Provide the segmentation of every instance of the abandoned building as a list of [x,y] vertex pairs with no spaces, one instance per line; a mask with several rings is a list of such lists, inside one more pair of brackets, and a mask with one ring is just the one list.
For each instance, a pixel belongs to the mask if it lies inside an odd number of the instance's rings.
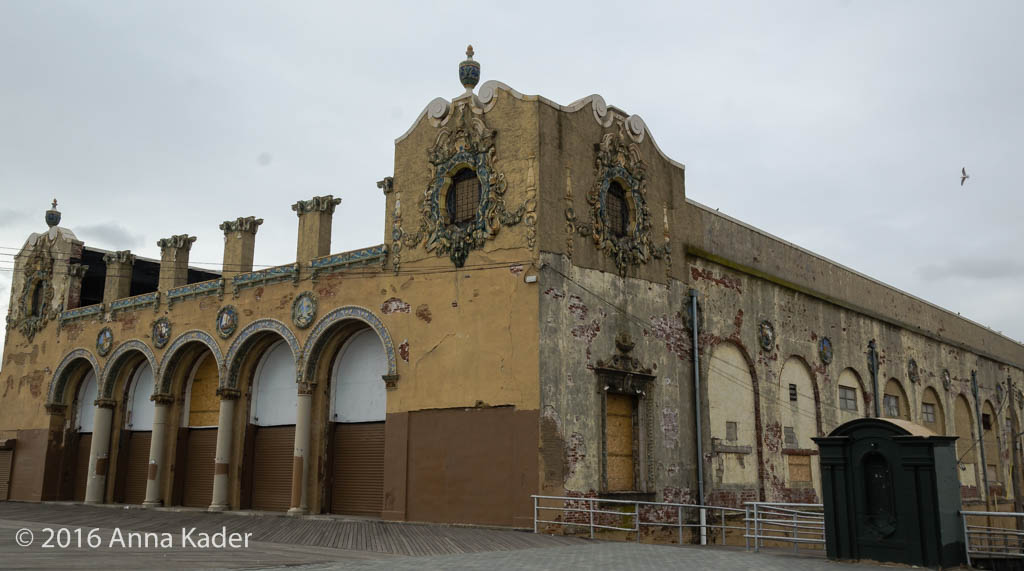
[[640,498],[728,506],[754,499],[816,502],[820,494],[817,446],[811,441],[849,419],[878,415],[915,421],[938,434],[956,435],[963,498],[1011,502],[1011,453],[1019,433],[1024,347],[1002,335],[687,199],[684,166],[661,153],[644,121],[593,95],[564,106],[490,80],[476,89],[481,69],[471,56],[458,67],[465,93],[451,100],[435,98],[395,144],[394,173],[377,183],[386,198],[383,243],[348,252],[331,252],[332,216],[341,199],[323,195],[292,204],[298,220],[297,259],[281,266],[253,269],[260,213],[225,211],[224,234],[223,272],[212,273],[188,267],[193,238],[187,232],[160,240],[160,261],[91,248],[75,237],[73,211],[62,224],[56,202],[16,258],[0,381],[0,499],[100,503],[373,515],[387,519],[527,526],[532,522],[531,494]]

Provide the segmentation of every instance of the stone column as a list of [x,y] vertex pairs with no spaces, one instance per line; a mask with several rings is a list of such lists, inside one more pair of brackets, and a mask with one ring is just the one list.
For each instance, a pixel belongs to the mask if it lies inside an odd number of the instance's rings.
[[157,288],[162,291],[187,284],[189,255],[192,243],[196,241],[196,237],[184,234],[158,240],[157,244],[161,249],[161,262]]
[[241,273],[251,272],[253,267],[255,236],[259,226],[263,223],[263,219],[251,216],[247,217],[240,217],[235,220],[224,221],[219,227],[224,233],[224,247],[222,277],[227,279]]
[[63,305],[64,309],[73,309],[79,307],[81,302],[81,294],[82,282],[89,268],[89,265],[77,264],[70,264],[68,268],[68,284]]
[[302,264],[316,258],[330,254],[332,222],[334,212],[337,205],[341,202],[340,198],[336,199],[331,195],[314,197],[310,200],[299,201],[291,206],[292,210],[296,212],[299,219],[297,254],[297,262]]
[[85,503],[90,504],[103,503],[106,489],[106,479],[109,461],[109,446],[113,409],[116,403],[113,399],[100,398],[95,401],[94,423],[90,454],[88,476],[85,499]]
[[292,483],[291,506],[287,515],[303,515],[308,513],[308,487],[307,476],[309,472],[309,450],[311,431],[311,414],[312,392],[313,387],[307,383],[299,383],[297,406],[297,414],[294,441],[294,450]]
[[129,250],[104,253],[103,260],[106,265],[106,273],[103,297],[103,303],[108,304],[112,301],[130,296],[132,274],[135,257]]
[[207,511],[220,512],[229,509],[229,483],[234,411],[236,402],[241,393],[236,389],[218,388],[217,393],[220,398],[217,438],[216,442],[214,482],[212,502]]
[[149,507],[156,507],[162,505],[160,485],[165,451],[168,416],[174,399],[169,395],[155,395],[150,398],[154,401],[154,419],[152,428],[146,491],[144,506]]

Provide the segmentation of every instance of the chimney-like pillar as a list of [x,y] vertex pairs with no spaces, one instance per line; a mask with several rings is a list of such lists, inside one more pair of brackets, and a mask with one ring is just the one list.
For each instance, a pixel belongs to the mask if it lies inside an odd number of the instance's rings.
[[308,262],[313,259],[330,254],[332,222],[334,212],[337,205],[341,202],[340,198],[335,198],[331,195],[314,197],[310,200],[299,201],[292,206],[292,210],[296,212],[299,219],[297,254],[297,261],[301,264]]
[[80,307],[81,297],[82,282],[89,268],[88,265],[75,263],[68,266],[68,285],[63,306],[65,310]]
[[192,244],[197,237],[181,234],[158,240],[157,244],[161,249],[161,262],[158,283],[159,290],[164,291],[187,284],[189,255]]
[[224,233],[224,248],[222,277],[227,279],[237,274],[251,272],[253,268],[255,237],[258,228],[263,222],[262,218],[257,219],[253,216],[240,217],[235,220],[224,221],[219,227]]
[[103,259],[106,266],[106,272],[103,297],[103,303],[108,304],[115,300],[125,298],[130,296],[133,267],[135,256],[128,250],[105,253]]

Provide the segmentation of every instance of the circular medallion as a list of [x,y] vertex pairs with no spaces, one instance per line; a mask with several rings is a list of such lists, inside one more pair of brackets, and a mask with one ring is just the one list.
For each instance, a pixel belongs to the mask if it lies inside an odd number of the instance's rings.
[[766,319],[759,324],[759,341],[762,348],[766,351],[770,351],[774,347],[775,335],[774,328],[771,322]]
[[819,342],[819,355],[823,363],[827,365],[831,363],[833,359],[833,349],[831,341],[828,337],[823,337]]
[[907,365],[908,375],[909,378],[912,383],[917,383],[919,380],[919,371],[918,366],[915,359],[910,358]]
[[951,376],[948,369],[944,369],[942,373],[942,384],[945,390],[949,391],[951,388]]
[[216,328],[219,335],[225,339],[231,336],[236,330],[238,323],[238,316],[237,311],[232,305],[228,305],[221,308],[217,314],[216,323]]
[[114,337],[112,330],[108,327],[104,327],[98,334],[96,344],[97,351],[100,356],[106,356],[112,348]]
[[164,347],[169,341],[171,333],[171,323],[167,317],[161,317],[154,322],[152,328],[152,339],[155,348],[159,349]]
[[292,318],[295,325],[301,329],[308,327],[312,324],[316,316],[317,310],[317,299],[313,292],[307,291],[302,293],[294,300],[292,308]]
[[1001,404],[1003,402],[1005,395],[1005,390],[1002,384],[996,384],[996,391],[997,403]]

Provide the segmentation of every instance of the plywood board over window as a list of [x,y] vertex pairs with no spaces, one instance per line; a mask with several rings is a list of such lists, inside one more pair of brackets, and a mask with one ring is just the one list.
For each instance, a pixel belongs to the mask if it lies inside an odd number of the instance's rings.
[[607,394],[605,433],[607,457],[607,491],[628,491],[635,490],[634,421],[635,398],[627,395],[613,394]]

